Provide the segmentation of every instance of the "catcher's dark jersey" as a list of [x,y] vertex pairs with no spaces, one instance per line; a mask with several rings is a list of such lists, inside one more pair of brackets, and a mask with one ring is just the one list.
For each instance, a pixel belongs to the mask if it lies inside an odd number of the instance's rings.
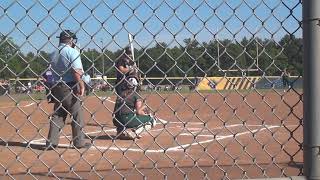
[[139,95],[135,91],[131,91],[131,93],[125,93],[121,94],[121,96],[117,98],[115,105],[114,110],[115,115],[118,116],[130,114],[135,112],[135,105],[137,101],[141,99]]

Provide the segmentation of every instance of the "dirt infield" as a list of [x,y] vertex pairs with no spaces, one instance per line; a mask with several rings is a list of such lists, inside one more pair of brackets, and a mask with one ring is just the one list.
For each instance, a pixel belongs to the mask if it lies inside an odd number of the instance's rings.
[[192,93],[144,94],[145,99],[150,108],[162,121],[155,128],[148,132],[140,139],[135,141],[114,139],[115,131],[112,122],[112,114],[115,100],[115,96],[105,97],[88,96],[84,98],[83,103],[86,124],[85,131],[88,136],[93,142],[94,146],[87,150],[78,150],[70,148],[71,134],[71,125],[66,125],[61,135],[59,148],[52,151],[43,151],[49,125],[48,117],[52,111],[53,106],[45,101],[23,101],[17,105],[8,98],[1,97],[0,110],[0,173],[2,177],[35,178],[97,179],[103,177],[107,179],[120,179],[124,177],[128,179],[140,179],[144,176],[151,179],[181,179],[185,178],[194,179],[210,178],[215,179],[227,178],[231,179],[294,176],[301,175],[302,171],[302,122],[303,112],[302,93],[295,92],[279,93],[271,90],[260,92],[239,92],[209,93],[202,94]]

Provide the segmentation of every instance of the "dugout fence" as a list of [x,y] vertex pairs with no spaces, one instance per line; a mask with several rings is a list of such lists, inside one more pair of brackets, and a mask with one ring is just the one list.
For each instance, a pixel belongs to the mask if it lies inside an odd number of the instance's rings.
[[[315,49],[319,49],[319,2],[315,0],[306,1],[296,0],[255,0],[226,0],[124,1],[83,0],[67,1],[0,1],[0,78],[1,82],[0,111],[0,174],[1,178],[16,179],[26,178],[35,179],[51,178],[56,179],[220,179],[295,178],[319,179],[319,145],[316,92],[310,90],[319,86],[314,77],[318,77]],[[9,92],[12,83],[27,89],[29,80],[32,87],[45,86],[42,77],[50,65],[50,53],[57,49],[59,43],[56,37],[64,29],[72,29],[78,36],[77,48],[80,52],[84,71],[92,77],[90,87],[103,86],[107,91],[89,93],[81,99],[81,109],[84,115],[86,139],[94,145],[88,149],[77,149],[72,147],[72,132],[70,126],[72,120],[68,118],[59,138],[59,146],[50,151],[44,150],[54,105],[47,102],[41,90],[41,98],[28,91],[23,95]],[[115,92],[116,62],[123,54],[126,47],[134,49],[132,57],[142,80],[139,94],[152,114],[158,117],[157,125],[149,131],[145,131],[142,138],[133,140],[119,139],[112,121],[116,97]]]

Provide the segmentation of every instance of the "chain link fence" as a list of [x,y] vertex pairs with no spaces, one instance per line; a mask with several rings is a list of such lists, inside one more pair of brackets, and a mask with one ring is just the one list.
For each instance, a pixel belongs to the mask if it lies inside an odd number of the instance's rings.
[[[39,1],[0,1],[0,81],[0,173],[2,178],[15,179],[27,178],[36,179],[48,178],[79,179],[241,179],[299,176],[303,173],[302,128],[303,111],[302,86],[302,2],[298,0],[227,0],[123,1],[83,0],[61,1],[37,0]],[[76,111],[83,113],[84,125],[79,124],[74,113],[63,105],[62,99],[54,92],[66,82],[58,81],[50,88],[46,82],[44,77],[52,65],[52,53],[59,49],[59,34],[68,29],[75,33],[77,37],[76,48],[79,52],[84,73],[91,77],[86,86],[86,95],[80,97],[70,91],[73,97],[77,97],[80,105]],[[116,92],[121,83],[117,81],[118,62],[125,54],[126,47],[131,47],[134,66],[137,70],[139,87],[135,90],[138,97],[157,121],[152,127],[142,126],[140,137],[131,137],[137,129],[125,129],[126,134],[120,134],[114,123],[117,102],[125,99]],[[85,141],[93,145],[87,148],[76,148],[77,137],[73,128],[78,125],[85,136]],[[48,148],[50,129],[54,125],[60,127],[57,147]],[[54,118],[59,110],[58,106],[66,111],[69,118],[65,119],[58,125]],[[52,70],[62,78],[67,71],[59,72]]]

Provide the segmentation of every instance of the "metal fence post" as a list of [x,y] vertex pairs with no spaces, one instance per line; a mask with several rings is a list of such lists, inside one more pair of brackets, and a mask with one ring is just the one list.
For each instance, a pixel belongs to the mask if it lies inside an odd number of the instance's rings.
[[304,83],[303,87],[304,93],[304,142],[303,141],[304,149],[304,175],[309,179],[320,179],[320,108],[320,94],[319,96],[320,82],[319,78],[320,76],[320,19],[320,0],[303,0],[303,39],[304,61]]

